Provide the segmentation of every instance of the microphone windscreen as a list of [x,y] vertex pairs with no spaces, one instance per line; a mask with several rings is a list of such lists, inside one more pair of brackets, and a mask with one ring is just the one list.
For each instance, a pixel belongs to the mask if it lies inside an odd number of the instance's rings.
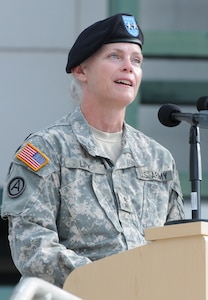
[[169,127],[173,127],[178,125],[182,122],[173,118],[175,117],[172,116],[173,113],[180,113],[181,111],[179,107],[173,104],[167,104],[160,107],[160,108],[158,112],[158,118],[161,123],[165,126]]
[[199,98],[197,102],[197,110],[199,111],[204,110],[208,110],[208,96],[203,96]]

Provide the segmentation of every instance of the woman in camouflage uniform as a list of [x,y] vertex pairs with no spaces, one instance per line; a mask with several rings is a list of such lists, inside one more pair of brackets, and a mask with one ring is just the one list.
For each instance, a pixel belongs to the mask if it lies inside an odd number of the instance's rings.
[[72,113],[27,138],[14,157],[7,177],[3,195],[2,216],[9,220],[9,238],[12,255],[15,264],[23,276],[34,276],[42,278],[58,286],[62,286],[66,278],[73,269],[101,258],[137,247],[146,243],[144,232],[146,227],[163,226],[165,222],[184,218],[182,193],[174,160],[169,151],[152,139],[130,126],[124,121],[126,108],[136,97],[142,77],[142,57],[143,34],[134,17],[130,15],[118,14],[89,26],[80,34],[69,53],[66,70],[78,81],[81,89],[81,103]]

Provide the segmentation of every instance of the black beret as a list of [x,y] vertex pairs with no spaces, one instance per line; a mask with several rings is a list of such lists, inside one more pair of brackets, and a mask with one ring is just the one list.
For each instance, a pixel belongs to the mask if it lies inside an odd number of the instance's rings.
[[66,72],[70,73],[73,68],[79,65],[97,51],[102,45],[110,43],[121,42],[126,42],[138,44],[142,48],[144,40],[143,34],[137,22],[133,16],[128,14],[117,14],[103,20],[97,22],[88,27],[79,35],[71,49],[68,55],[68,60],[66,68]]

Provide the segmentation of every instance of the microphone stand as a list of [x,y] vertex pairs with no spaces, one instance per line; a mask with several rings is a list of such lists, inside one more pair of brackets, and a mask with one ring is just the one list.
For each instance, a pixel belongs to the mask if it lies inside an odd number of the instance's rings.
[[[163,110],[159,109],[158,116],[160,121],[163,125],[171,127],[176,126],[183,120],[188,121],[191,125],[189,136],[190,151],[189,160],[189,179],[191,183],[191,199],[192,219],[175,220],[166,222],[164,225],[176,224],[183,223],[202,221],[208,222],[208,219],[201,219],[201,196],[200,192],[202,177],[201,149],[200,148],[200,136],[199,127],[208,129],[208,97],[203,97],[198,99],[197,108],[200,114],[181,114],[180,109],[179,109],[173,105],[166,105]],[[164,112],[168,113],[168,118],[163,116]]]
[[193,222],[199,221],[203,221],[208,222],[208,220],[206,219],[201,219],[201,203],[200,186],[202,178],[202,168],[201,159],[200,138],[200,133],[198,125],[199,121],[195,121],[191,126],[189,136],[190,151],[189,164],[189,178],[191,182],[191,201],[192,215],[192,219],[188,219],[169,221],[164,224],[165,225],[177,224]]
[[191,200],[192,216],[192,220],[199,220],[201,217],[201,205],[200,186],[202,178],[201,156],[200,145],[200,134],[198,124],[192,126],[191,125],[189,138],[190,150],[189,164],[190,170],[191,192]]

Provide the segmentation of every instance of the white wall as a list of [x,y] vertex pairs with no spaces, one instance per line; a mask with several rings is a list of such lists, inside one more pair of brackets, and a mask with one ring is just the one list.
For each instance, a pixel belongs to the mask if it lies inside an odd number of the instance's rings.
[[65,69],[68,52],[79,32],[87,26],[96,21],[107,16],[107,0],[63,0],[59,1],[55,0],[20,0],[16,1],[6,0],[0,0],[0,105],[1,109],[0,128],[1,154],[0,185],[2,185],[8,169],[12,156],[17,148],[28,135],[64,115],[71,110],[70,96],[68,91],[69,81],[69,76],[65,73]]

